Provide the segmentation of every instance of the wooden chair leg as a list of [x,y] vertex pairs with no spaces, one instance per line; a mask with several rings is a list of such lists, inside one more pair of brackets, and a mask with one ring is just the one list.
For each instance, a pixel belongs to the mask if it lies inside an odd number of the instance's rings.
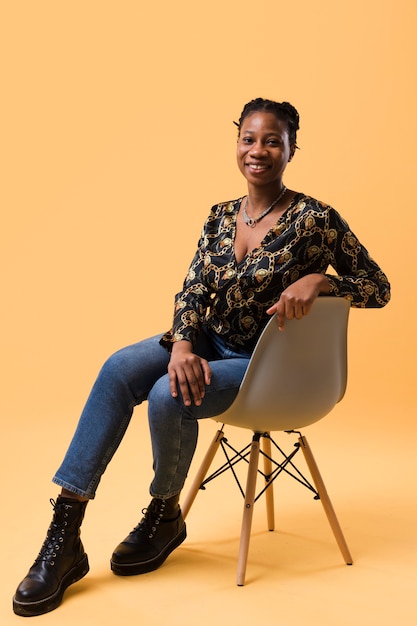
[[353,561],[342,531],[331,502],[327,493],[326,489],[310,447],[305,437],[301,435],[298,440],[315,485],[325,512],[340,550],[347,565],[352,565]]
[[244,507],[241,532],[237,572],[237,586],[243,586],[245,581],[245,577],[251,530],[254,504],[258,469],[260,446],[260,433],[255,433],[252,441],[247,478]]
[[[269,481],[266,479],[264,484],[269,485],[265,492],[267,517],[268,531],[275,531],[274,500],[273,483],[269,484]],[[273,467],[271,460],[272,456],[271,445],[271,441],[267,432],[266,436],[262,437],[262,449],[265,455],[264,458],[264,474],[267,476],[271,476]]]
[[205,455],[188,493],[183,503],[181,503],[181,507],[183,518],[185,519],[207,474],[213,460],[220,445],[220,443],[224,436],[224,432],[220,428],[216,433]]

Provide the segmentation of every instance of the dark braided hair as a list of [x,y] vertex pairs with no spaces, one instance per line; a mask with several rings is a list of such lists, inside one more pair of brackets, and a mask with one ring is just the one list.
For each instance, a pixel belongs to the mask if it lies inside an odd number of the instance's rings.
[[299,115],[294,106],[287,102],[283,102],[281,103],[266,99],[260,98],[256,98],[247,103],[244,107],[238,122],[233,123],[238,127],[239,135],[243,123],[246,118],[253,113],[259,111],[271,112],[280,120],[287,124],[290,144],[296,144],[296,139],[297,131],[299,128]]

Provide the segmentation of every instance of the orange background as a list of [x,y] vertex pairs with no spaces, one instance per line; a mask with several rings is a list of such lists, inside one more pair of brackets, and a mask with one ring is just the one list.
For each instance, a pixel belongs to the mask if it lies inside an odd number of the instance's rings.
[[[170,327],[173,297],[180,287],[210,205],[245,193],[245,183],[235,164],[236,121],[245,102],[257,96],[292,102],[302,116],[298,151],[284,178],[287,186],[312,194],[337,208],[391,279],[393,301],[383,310],[351,311],[348,392],[333,421],[329,418],[312,429],[325,439],[323,454],[343,437],[343,455],[329,456],[330,475],[340,471],[342,484],[349,490],[352,459],[364,453],[361,469],[366,476],[372,455],[377,464],[362,500],[368,501],[382,481],[392,479],[392,464],[400,463],[400,474],[409,475],[411,442],[415,438],[416,292],[413,268],[417,224],[414,187],[417,149],[416,2],[409,0],[281,1],[213,0],[209,3],[179,2],[90,1],[65,3],[41,0],[11,2],[1,8],[2,106],[1,262],[3,303],[1,309],[1,412],[3,428],[2,482],[11,518],[4,523],[21,547],[12,580],[7,574],[6,597],[0,609],[14,624],[7,602],[37,548],[44,529],[40,522],[24,542],[20,534],[27,480],[35,485],[30,501],[32,509],[45,509],[39,498],[55,494],[48,481],[62,455],[99,366],[112,350]],[[123,445],[110,477],[103,482],[103,500],[116,492],[129,496],[132,485],[125,477],[138,439]],[[132,437],[139,437],[145,469],[139,490],[146,499],[151,467],[144,420],[132,426]],[[404,489],[404,498],[415,497],[414,481]],[[202,424],[203,444],[215,426]],[[391,536],[404,533],[400,518]],[[348,509],[354,508],[357,493],[351,491]],[[363,481],[362,473],[355,477],[355,487]],[[126,512],[121,519],[126,534]]]

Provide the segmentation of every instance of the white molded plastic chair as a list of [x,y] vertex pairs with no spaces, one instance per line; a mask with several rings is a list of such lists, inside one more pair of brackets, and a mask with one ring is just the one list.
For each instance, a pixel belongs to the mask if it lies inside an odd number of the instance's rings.
[[[298,430],[323,418],[342,398],[345,392],[347,377],[347,329],[350,304],[344,298],[320,297],[314,303],[310,314],[299,320],[286,321],[284,332],[278,330],[276,319],[272,318],[265,328],[254,351],[237,396],[228,410],[214,419],[223,424],[210,445],[182,507],[185,518],[199,490],[211,479],[229,469],[233,472],[244,497],[244,508],[238,561],[237,582],[239,586],[244,585],[254,503],[265,491],[269,531],[274,529],[273,480],[284,471],[315,493],[315,499],[320,499],[337,542],[346,564],[352,564],[352,558],[314,458],[306,439]],[[252,442],[238,453],[227,442],[223,429],[226,424],[253,430]],[[271,431],[297,432],[298,441],[290,455],[286,455],[270,436]],[[314,483],[315,489],[293,463],[293,458],[300,449],[303,453]],[[248,462],[246,492],[241,488],[233,467],[241,460]],[[206,480],[207,473],[220,445],[228,461]],[[264,477],[265,485],[259,495],[255,496],[258,473]],[[271,457],[271,442],[284,458],[279,462]],[[264,473],[259,470],[259,454],[264,458]],[[230,459],[226,446],[235,454]]]

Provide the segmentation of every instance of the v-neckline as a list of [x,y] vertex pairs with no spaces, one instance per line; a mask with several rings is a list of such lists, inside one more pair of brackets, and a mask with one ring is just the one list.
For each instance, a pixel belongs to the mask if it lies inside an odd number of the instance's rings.
[[245,196],[239,198],[236,202],[236,208],[234,213],[233,230],[232,236],[233,260],[236,267],[237,268],[246,262],[248,258],[252,256],[253,252],[263,247],[271,233],[288,214],[288,213],[299,201],[304,194],[301,192],[296,192],[289,205],[276,221],[266,233],[259,245],[255,247],[244,255],[240,261],[238,261],[235,252],[235,244],[237,229],[237,217],[242,203]]

